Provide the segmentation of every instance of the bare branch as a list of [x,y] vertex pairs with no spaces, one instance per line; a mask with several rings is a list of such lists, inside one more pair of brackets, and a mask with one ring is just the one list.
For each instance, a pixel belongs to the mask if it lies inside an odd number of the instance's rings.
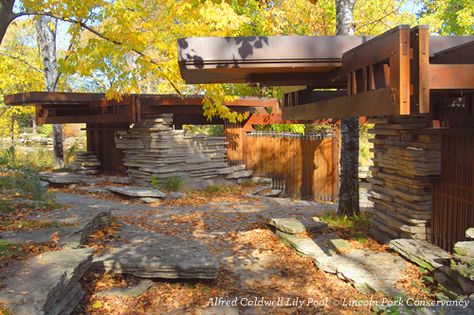
[[4,52],[0,52],[0,55],[2,55],[19,61],[23,63],[35,71],[39,72],[39,73],[43,74],[43,70],[42,70],[37,67],[33,65],[27,61],[17,56],[12,55]]

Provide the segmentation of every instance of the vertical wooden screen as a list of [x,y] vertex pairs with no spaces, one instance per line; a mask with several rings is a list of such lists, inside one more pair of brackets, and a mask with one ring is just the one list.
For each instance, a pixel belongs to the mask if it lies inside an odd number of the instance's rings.
[[[289,135],[262,133],[241,133],[242,155],[243,163],[258,176],[270,177],[279,180],[284,180],[286,193],[297,198],[333,201],[337,199],[339,184],[339,150],[333,146],[338,146],[338,141],[334,141],[332,137]],[[241,153],[233,148],[229,152],[237,157]]]
[[455,242],[465,239],[465,230],[470,227],[474,227],[474,135],[450,135],[443,135],[442,144],[442,170],[441,181],[433,185],[433,204],[432,233],[433,243],[449,251],[451,251]]

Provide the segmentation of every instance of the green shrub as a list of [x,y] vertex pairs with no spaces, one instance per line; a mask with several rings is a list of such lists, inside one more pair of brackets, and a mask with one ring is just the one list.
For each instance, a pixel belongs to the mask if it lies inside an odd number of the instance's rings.
[[0,153],[0,165],[3,169],[5,167],[8,168],[15,168],[17,163],[16,158],[16,152],[15,148],[12,146]]
[[365,212],[355,216],[340,216],[334,211],[330,211],[320,216],[321,221],[325,222],[331,227],[343,231],[352,239],[354,239],[361,243],[367,243],[368,239],[369,231],[371,224],[369,220],[371,214]]
[[155,176],[156,181],[153,180],[153,177],[152,180],[152,184],[151,182],[152,187],[156,188],[160,188],[171,191],[183,191],[186,184],[183,179],[177,176],[173,176],[166,179],[163,183],[159,184]]
[[18,150],[12,146],[0,152],[0,170],[4,171],[13,170],[20,170],[25,167],[30,168],[34,168],[40,170],[49,169],[53,167],[54,163],[53,152],[41,147],[37,148],[33,151],[29,152],[25,152],[21,150]]
[[155,175],[151,176],[151,184],[152,188],[157,189],[159,188],[159,179],[155,176],[153,176]]
[[216,193],[221,191],[221,186],[217,185],[209,185],[205,188],[205,192],[212,193]]

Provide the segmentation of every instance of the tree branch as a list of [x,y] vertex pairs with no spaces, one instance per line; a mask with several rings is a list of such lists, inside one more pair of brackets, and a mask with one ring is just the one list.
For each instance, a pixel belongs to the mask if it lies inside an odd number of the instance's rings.
[[[14,14],[14,19],[23,16],[47,16],[66,22],[79,25],[82,28],[92,33],[100,38],[110,42],[118,46],[126,47],[141,57],[145,59],[146,54],[134,48],[128,47],[126,46],[125,42],[109,38],[105,35],[92,27],[89,26],[82,21],[75,19],[62,17],[58,15],[48,12],[26,11]],[[167,80],[178,94],[179,96],[183,95],[171,79],[165,77],[165,80]],[[164,72],[160,64],[155,59],[149,58],[150,62],[158,67],[160,71]]]
[[42,70],[37,67],[33,65],[27,61],[19,57],[15,56],[12,55],[7,53],[1,52],[0,51],[0,55],[2,55],[19,61],[23,63],[32,69],[42,74],[43,74],[43,70]]

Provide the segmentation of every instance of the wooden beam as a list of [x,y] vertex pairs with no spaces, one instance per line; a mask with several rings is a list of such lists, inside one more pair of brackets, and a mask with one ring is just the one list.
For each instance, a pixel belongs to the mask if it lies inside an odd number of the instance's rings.
[[364,82],[364,71],[372,65],[376,65],[380,67],[389,64],[389,78],[385,80],[385,85],[391,87],[395,97],[395,101],[399,104],[399,114],[405,115],[410,113],[410,27],[407,25],[401,25],[393,29],[362,44],[350,50],[343,54],[342,62],[342,66],[339,72],[339,77],[350,76],[351,94],[364,93],[366,82]]
[[346,96],[338,97],[313,103],[291,107],[285,107],[283,110],[283,120],[312,120],[328,118],[340,118],[347,117],[370,116],[393,115],[400,115],[400,108],[394,98],[394,94],[390,88],[386,88],[364,93]]
[[99,115],[69,116],[58,116],[38,117],[38,124],[54,124],[77,123],[132,123],[130,115],[119,114],[121,115]]
[[342,59],[342,66],[339,72],[339,77],[344,77],[350,73],[363,68],[369,65],[381,62],[386,61],[395,53],[404,49],[401,46],[401,37],[400,33],[409,33],[411,27],[407,25],[401,25],[390,30],[383,34],[373,38],[344,53]]
[[21,93],[9,95],[4,96],[4,100],[5,104],[10,105],[30,105],[34,103],[65,104],[66,103],[86,103],[103,98],[105,98],[105,94],[99,93],[81,93],[59,92],[24,92],[26,93]]
[[[97,93],[80,93],[58,92],[28,92],[16,94],[8,95],[4,97],[5,105],[20,106],[24,105],[29,106],[46,105],[65,106],[69,105],[76,106],[81,105],[91,107],[105,107],[117,105],[129,105],[132,98],[137,98],[142,106],[185,106],[189,105],[202,107],[203,96],[195,96],[180,97],[176,95],[146,94],[140,94],[124,95],[121,101],[113,100],[107,100],[105,94]],[[267,107],[278,108],[278,100],[272,99],[253,97],[242,97],[233,101],[225,102],[224,105],[238,107]]]
[[474,89],[474,64],[431,64],[429,67],[429,87],[431,90],[440,89]]
[[410,67],[410,75],[411,83],[413,86],[413,92],[410,103],[411,103],[413,113],[417,112],[423,114],[430,112],[429,76],[429,28],[426,26],[419,26],[412,29],[410,36],[411,44],[413,50],[412,63]]
[[470,64],[474,63],[474,36],[472,41],[456,46],[450,48],[439,52],[435,54],[432,60],[433,63],[444,64]]

